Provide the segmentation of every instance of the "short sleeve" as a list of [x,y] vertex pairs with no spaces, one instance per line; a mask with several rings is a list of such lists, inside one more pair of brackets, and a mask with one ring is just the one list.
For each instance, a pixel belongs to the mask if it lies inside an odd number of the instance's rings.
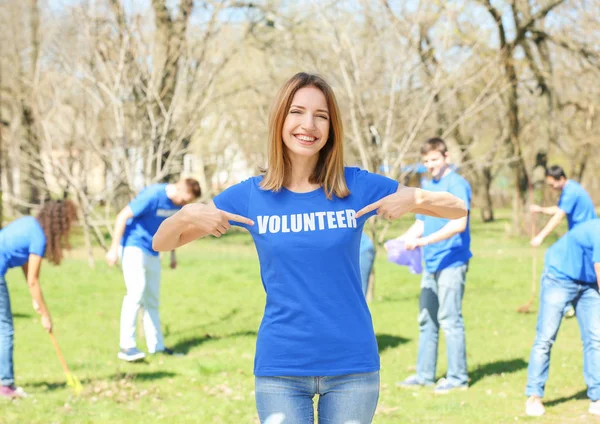
[[448,192],[453,195],[464,201],[466,206],[467,210],[470,210],[471,194],[471,189],[469,183],[461,177],[453,184],[449,187]]
[[[359,196],[360,202],[360,209],[365,207],[391,194],[395,193],[398,189],[399,183],[393,179],[377,174],[372,173],[358,168],[354,168],[355,176],[354,174],[355,181],[354,188],[350,190],[353,191]],[[376,214],[376,210],[365,215],[366,219]]]
[[572,213],[576,203],[576,194],[575,190],[570,189],[569,185],[566,185],[562,192],[558,203],[558,207],[567,214],[571,214]]
[[42,230],[37,231],[37,228],[36,231],[33,231],[30,238],[29,250],[29,254],[34,254],[44,258],[47,243],[46,238]]
[[[251,178],[229,187],[214,197],[213,202],[218,209],[252,219],[254,218],[248,216],[252,186],[254,183],[254,178]],[[248,225],[232,221],[230,221],[230,224],[246,228],[248,227]]]
[[155,204],[157,191],[155,187],[148,187],[136,196],[129,204],[129,205],[133,212],[133,216],[137,217],[147,212],[152,210]]

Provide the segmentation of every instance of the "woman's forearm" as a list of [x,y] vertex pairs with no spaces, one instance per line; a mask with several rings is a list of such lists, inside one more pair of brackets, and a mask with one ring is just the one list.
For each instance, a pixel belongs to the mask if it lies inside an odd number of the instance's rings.
[[453,195],[447,192],[432,192],[425,190],[417,189],[415,194],[416,202],[416,208],[421,212],[430,212],[432,215],[449,219],[457,219],[468,215],[468,211],[464,201]]
[[154,250],[160,252],[171,251],[194,240],[208,235],[209,233],[201,229],[191,221],[191,217],[187,213],[186,206],[172,216],[163,221],[153,238],[152,246]]

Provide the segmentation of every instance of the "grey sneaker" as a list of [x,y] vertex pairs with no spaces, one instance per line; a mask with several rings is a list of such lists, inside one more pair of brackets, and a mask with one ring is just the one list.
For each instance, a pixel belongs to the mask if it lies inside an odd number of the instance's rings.
[[597,401],[591,401],[590,404],[589,409],[589,413],[595,415],[599,415],[600,417],[600,400],[595,400]]
[[397,383],[396,382],[396,386],[403,388],[411,389],[415,388],[431,386],[434,384],[431,382],[428,383],[423,381],[416,375],[411,375],[401,382]]
[[458,385],[451,383],[445,378],[441,378],[437,383],[433,393],[438,394],[446,394],[452,391],[462,391],[467,390],[469,384],[462,384]]
[[145,354],[134,347],[134,348],[125,349],[121,349],[118,354],[118,358],[125,361],[132,362],[138,361],[144,359],[146,355]]

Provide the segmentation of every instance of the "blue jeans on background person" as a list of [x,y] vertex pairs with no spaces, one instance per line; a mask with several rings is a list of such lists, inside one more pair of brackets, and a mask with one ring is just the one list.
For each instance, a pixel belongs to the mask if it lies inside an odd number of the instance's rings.
[[528,369],[528,379],[526,389],[526,395],[543,397],[546,383],[548,378],[551,348],[555,341],[562,321],[565,305],[572,302],[575,309],[583,345],[583,372],[585,381],[588,388],[587,395],[593,401],[600,400],[600,296],[597,284],[579,282],[555,278],[545,270],[541,278],[540,304],[538,313],[535,340],[531,351]]
[[360,265],[361,283],[363,294],[365,297],[367,293],[369,277],[371,273],[373,267],[375,255],[375,251],[372,246],[366,249],[365,249],[360,252]]
[[13,351],[13,346],[14,328],[9,295],[5,278],[0,275],[0,384],[3,386],[10,386],[14,384]]
[[451,385],[458,386],[466,386],[468,382],[466,355],[465,329],[462,313],[462,301],[464,294],[468,263],[460,266],[447,268],[434,273],[424,271],[421,283],[419,323],[420,332],[417,365],[417,377],[423,384],[432,384],[435,380],[438,348],[439,332],[440,327],[444,331],[447,349],[448,365],[446,378]]
[[375,412],[379,396],[380,379],[379,371],[373,372],[335,376],[313,377],[255,377],[255,393],[257,410],[261,424],[310,424],[314,423],[313,399],[316,394],[320,395],[317,408],[319,424],[371,424]]

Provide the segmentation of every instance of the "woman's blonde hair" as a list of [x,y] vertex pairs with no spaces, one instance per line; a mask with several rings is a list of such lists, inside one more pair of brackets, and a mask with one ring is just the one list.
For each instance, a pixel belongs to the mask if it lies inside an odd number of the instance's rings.
[[318,162],[309,180],[312,183],[322,185],[328,200],[334,195],[340,199],[350,194],[346,184],[344,172],[343,147],[343,125],[335,96],[330,86],[320,76],[302,72],[295,75],[285,83],[278,93],[272,105],[269,120],[269,132],[268,165],[261,186],[264,190],[280,191],[285,183],[285,178],[290,173],[291,163],[282,138],[283,125],[290,109],[294,95],[299,89],[307,87],[314,87],[320,90],[325,96],[329,112],[330,126],[328,139],[319,153]]

